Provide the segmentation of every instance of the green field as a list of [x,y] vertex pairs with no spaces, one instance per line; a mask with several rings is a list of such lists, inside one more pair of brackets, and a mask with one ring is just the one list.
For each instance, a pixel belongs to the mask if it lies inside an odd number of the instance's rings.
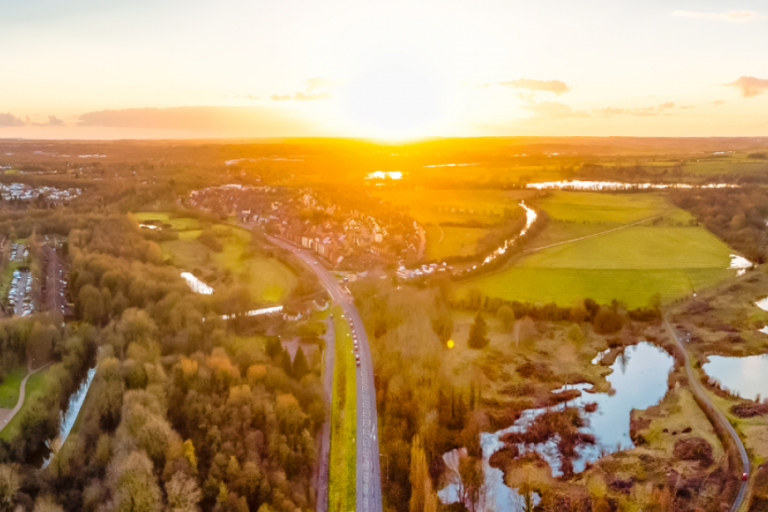
[[[690,216],[685,212],[675,209],[661,195],[645,194],[605,194],[574,192],[558,192],[536,203],[536,207],[547,211],[551,219],[546,229],[530,244],[530,248],[545,247],[522,255],[507,268],[457,285],[456,292],[460,297],[473,288],[488,296],[537,303],[553,302],[566,306],[585,298],[592,298],[602,304],[617,298],[631,307],[645,306],[657,292],[664,299],[671,299],[714,284],[736,273],[728,268],[730,251],[724,243],[704,228],[689,224]],[[638,225],[626,225],[663,214],[662,218]],[[546,248],[549,244],[565,242],[560,245]],[[591,238],[568,242],[586,236]]]
[[487,234],[487,229],[479,228],[430,225],[426,227],[427,240],[426,253],[427,259],[431,259],[439,260],[451,256],[471,256],[476,254],[477,242]]
[[27,381],[25,391],[25,400],[24,404],[10,422],[4,427],[0,433],[0,438],[10,442],[18,433],[21,426],[21,422],[26,412],[32,405],[38,397],[47,392],[48,387],[50,383],[48,377],[50,368],[46,368],[31,376]]
[[0,408],[6,408],[11,409],[17,404],[20,391],[20,384],[27,372],[26,367],[22,366],[17,366],[6,372],[2,384],[0,384]]
[[439,260],[452,256],[474,256],[477,252],[477,242],[487,234],[490,226],[499,225],[505,223],[505,212],[520,210],[519,200],[531,197],[535,192],[520,190],[513,191],[495,190],[422,190],[398,190],[382,191],[378,194],[382,199],[408,211],[415,220],[425,227],[427,241],[426,256],[427,260]]
[[505,210],[517,209],[520,200],[531,196],[534,192],[528,191],[507,191],[450,189],[452,190],[397,190],[383,191],[377,194],[382,200],[404,208],[421,224],[462,223],[477,222],[483,224],[493,224],[502,222]]
[[199,221],[189,218],[172,218],[166,213],[143,212],[132,215],[137,221],[158,220],[170,224],[178,235],[178,239],[162,242],[160,246],[167,261],[185,271],[193,271],[215,290],[224,289],[236,283],[248,286],[253,300],[263,304],[277,303],[283,300],[298,283],[296,275],[286,266],[276,259],[260,255],[257,251],[253,251],[251,244],[251,235],[247,230],[227,225],[216,225],[208,227],[215,231],[222,244],[222,252],[216,252],[198,240],[203,227]]
[[341,317],[342,310],[339,305],[333,308],[333,316],[335,335],[334,371],[333,380],[333,395],[331,413],[331,434],[328,494],[328,511],[333,512],[339,511],[344,512],[355,510],[356,496],[356,367],[352,350],[351,331],[345,319]]
[[630,194],[615,194],[584,192],[574,192],[554,191],[551,195],[543,199],[534,201],[535,208],[545,210],[552,220],[557,220],[586,223],[601,223],[624,224],[661,214],[674,208],[668,203],[664,197],[658,195],[634,193]]

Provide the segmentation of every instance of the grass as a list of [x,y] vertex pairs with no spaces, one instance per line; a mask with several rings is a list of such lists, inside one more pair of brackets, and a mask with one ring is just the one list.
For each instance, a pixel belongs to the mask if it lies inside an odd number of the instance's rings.
[[[475,190],[430,190],[420,190],[398,190],[382,191],[378,194],[382,199],[408,211],[416,221],[425,226],[427,242],[426,253],[427,259],[439,260],[451,256],[471,256],[476,254],[477,242],[489,232],[489,226],[505,223],[505,212],[512,210],[520,210],[518,205],[520,201],[533,195],[533,191]],[[446,226],[445,224],[464,224],[465,226]]]
[[673,208],[662,196],[651,194],[616,194],[554,191],[551,195],[534,203],[537,208],[542,209],[549,215],[550,219],[567,221],[591,223],[610,223],[625,224],[663,213]]
[[345,319],[341,318],[342,310],[339,305],[333,308],[333,317],[335,332],[335,344],[332,406],[331,411],[331,441],[330,452],[328,506],[328,512],[346,512],[355,510],[356,496],[356,370],[355,361],[352,352],[351,331]]
[[52,384],[48,378],[50,368],[46,368],[31,376],[27,381],[25,391],[26,395],[24,404],[10,422],[4,427],[0,433],[0,439],[10,441],[17,436],[21,427],[21,421],[28,409],[30,409],[37,398],[47,392],[48,386]]
[[706,229],[694,227],[686,228],[675,227],[635,226],[626,229],[580,241],[551,248],[536,252],[527,257],[519,264],[523,267],[585,269],[657,269],[728,268],[730,249]]
[[[198,240],[202,227],[196,219],[186,218],[171,218],[168,213],[140,212],[132,215],[139,221],[158,220],[171,225],[178,235],[178,239],[160,243],[165,258],[177,267],[187,271],[197,270],[201,272],[204,281],[216,290],[224,290],[232,286],[232,282],[246,285],[249,289],[253,300],[260,303],[272,304],[281,302],[298,283],[296,275],[286,266],[276,259],[262,256],[252,250],[249,231],[226,225],[213,226],[224,248],[221,252],[215,252]],[[228,274],[231,278],[225,279]]]
[[471,256],[476,254],[477,243],[481,239],[488,233],[487,229],[480,228],[445,226],[446,227],[430,225],[426,229],[427,242],[426,251],[427,259],[434,259],[439,260],[451,256]]
[[[615,298],[631,307],[645,306],[656,293],[666,300],[711,286],[735,273],[728,268],[730,251],[724,243],[704,228],[692,225],[690,215],[670,205],[663,196],[652,194],[616,194],[573,192],[556,192],[536,203],[536,207],[545,210],[551,218],[547,228],[529,245],[534,248],[594,235],[590,238],[547,248],[524,255],[504,270],[459,284],[456,291],[459,296],[474,288],[485,295],[541,304],[551,302],[567,306],[585,298],[591,298],[601,303],[608,303]],[[661,217],[640,225],[626,226],[637,221],[663,214]]]
[[462,190],[401,190],[383,191],[378,194],[382,199],[395,205],[406,207],[417,221],[423,224],[438,224],[448,222],[465,223],[475,221],[483,223],[502,223],[505,209],[517,209],[519,201],[532,195],[529,191]]
[[17,404],[20,391],[20,384],[27,372],[26,366],[17,366],[6,372],[2,384],[0,384],[0,408],[12,409]]
[[549,269],[512,267],[500,273],[476,280],[463,283],[456,289],[460,295],[474,288],[488,296],[541,304],[552,302],[564,306],[569,306],[585,298],[591,298],[599,303],[610,303],[614,298],[623,301],[629,307],[645,306],[655,294],[659,293],[664,300],[675,298],[714,284],[733,275],[733,271],[725,269],[681,269],[659,270],[617,269],[612,270],[555,268]]

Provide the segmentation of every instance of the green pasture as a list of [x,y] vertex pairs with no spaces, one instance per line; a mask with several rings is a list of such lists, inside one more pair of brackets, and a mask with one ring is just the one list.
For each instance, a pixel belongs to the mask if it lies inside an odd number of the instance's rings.
[[145,222],[153,220],[161,221],[162,223],[171,225],[173,230],[178,231],[199,230],[201,225],[199,220],[187,217],[173,217],[171,214],[162,212],[138,212],[132,214],[133,218],[139,222]]
[[27,381],[25,389],[25,402],[14,417],[0,432],[0,438],[10,442],[20,431],[22,419],[26,413],[32,406],[32,405],[39,397],[47,392],[48,386],[53,384],[48,378],[50,368],[46,368],[31,376]]
[[529,268],[607,269],[657,269],[728,268],[730,260],[728,247],[710,232],[700,227],[668,227],[639,225],[580,241],[549,248],[531,254],[519,262],[517,266]]
[[[556,192],[546,198],[536,202],[535,207],[545,211],[551,216],[548,225],[528,246],[533,249],[517,258],[505,269],[457,284],[456,292],[459,297],[475,288],[487,296],[537,303],[554,302],[561,305],[570,305],[580,299],[591,298],[603,304],[617,298],[631,307],[644,306],[657,292],[665,300],[690,293],[734,275],[735,271],[729,270],[730,250],[723,242],[704,228],[691,223],[691,215],[669,204],[663,196],[654,194],[611,194],[576,192]],[[660,215],[660,217],[638,225],[622,226]]]
[[17,404],[20,391],[20,384],[27,372],[26,366],[17,366],[7,371],[0,386],[0,408],[12,409]]
[[541,268],[513,267],[484,278],[461,283],[456,290],[460,296],[475,288],[487,296],[540,304],[553,302],[562,306],[568,306],[586,298],[591,298],[599,303],[610,303],[614,298],[624,302],[629,307],[646,306],[657,292],[665,301],[714,284],[733,275],[734,271],[721,268],[668,269],[664,270]]
[[187,218],[173,218],[169,213],[141,212],[132,215],[138,221],[158,220],[171,225],[173,230],[178,234],[178,239],[162,242],[160,245],[166,260],[183,270],[190,271],[196,269],[202,272],[204,281],[216,290],[232,285],[222,282],[226,274],[234,277],[236,283],[246,285],[251,291],[252,300],[262,303],[279,303],[299,283],[296,275],[286,266],[276,259],[263,256],[252,249],[250,233],[246,230],[227,225],[214,225],[209,228],[214,230],[222,244],[222,252],[216,252],[198,240],[203,227],[197,219]]
[[548,197],[533,201],[534,208],[546,211],[550,219],[574,222],[624,224],[659,215],[675,208],[663,197],[650,193],[634,193],[616,194],[588,192],[553,191]]
[[328,511],[355,511],[356,493],[356,364],[352,351],[353,347],[350,328],[345,319],[341,317],[342,310],[339,305],[332,309],[335,334],[335,345],[332,406],[331,411],[331,436],[328,493]]
[[477,243],[481,239],[488,233],[488,229],[478,228],[428,225],[426,228],[427,241],[426,252],[427,259],[439,260],[451,256],[471,256],[476,254]]
[[423,190],[395,190],[383,191],[378,194],[382,200],[404,208],[419,222],[423,224],[464,223],[477,222],[483,224],[495,224],[502,221],[505,209],[512,210],[519,208],[519,201],[532,195],[532,191],[474,190],[453,189],[441,190]]

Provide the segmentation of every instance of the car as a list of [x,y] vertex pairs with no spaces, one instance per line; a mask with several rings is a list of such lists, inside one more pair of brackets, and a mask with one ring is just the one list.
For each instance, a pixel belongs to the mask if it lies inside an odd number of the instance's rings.
[[359,351],[359,348],[356,344],[355,347],[355,351]]
[[361,365],[359,359],[357,362],[357,366],[360,367]]
[[746,472],[742,474],[742,481],[747,481],[748,479],[748,475]]

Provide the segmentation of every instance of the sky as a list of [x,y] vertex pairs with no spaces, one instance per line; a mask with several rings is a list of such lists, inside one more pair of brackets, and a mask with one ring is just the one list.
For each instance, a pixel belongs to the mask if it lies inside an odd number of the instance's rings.
[[429,136],[768,136],[768,3],[764,0],[521,1],[503,0],[442,1],[302,0],[129,0],[0,0],[0,137],[81,139],[330,136],[394,139]]

